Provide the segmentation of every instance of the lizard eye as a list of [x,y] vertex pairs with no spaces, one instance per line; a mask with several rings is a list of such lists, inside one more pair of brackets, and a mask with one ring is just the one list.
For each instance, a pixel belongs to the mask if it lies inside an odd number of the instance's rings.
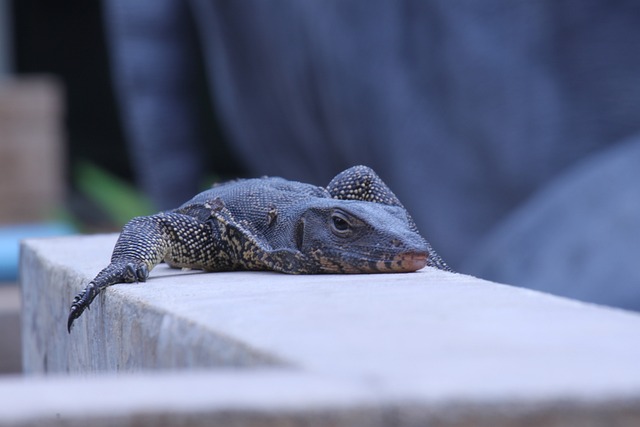
[[341,236],[345,236],[349,234],[351,230],[351,225],[349,222],[347,217],[343,213],[335,211],[337,212],[332,213],[331,218],[331,224],[332,230],[336,235]]

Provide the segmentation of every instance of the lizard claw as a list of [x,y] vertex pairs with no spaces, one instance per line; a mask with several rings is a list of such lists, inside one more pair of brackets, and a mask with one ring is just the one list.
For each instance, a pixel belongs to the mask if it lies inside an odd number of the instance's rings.
[[80,316],[81,312],[76,312],[77,308],[75,305],[72,305],[70,313],[68,318],[67,327],[68,333],[71,333],[71,330],[74,320]]
[[84,311],[89,309],[91,303],[101,290],[112,284],[124,282],[128,283],[135,282],[145,282],[149,274],[148,266],[142,262],[121,262],[111,264],[105,269],[81,292],[74,298],[70,310],[67,323],[67,328],[70,334],[74,321],[81,316]]
[[123,280],[128,283],[135,282],[145,282],[149,274],[148,269],[146,265],[142,263],[138,265],[131,263],[127,263],[125,266],[125,270],[123,276]]
[[70,312],[68,317],[67,328],[70,334],[72,327],[73,323],[77,318],[81,316],[85,309],[89,309],[90,304],[99,292],[99,290],[94,283],[91,283],[75,297],[70,308]]

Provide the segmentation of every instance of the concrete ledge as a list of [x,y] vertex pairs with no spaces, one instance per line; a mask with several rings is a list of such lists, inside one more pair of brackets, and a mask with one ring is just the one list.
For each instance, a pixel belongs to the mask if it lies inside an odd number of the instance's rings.
[[[592,425],[606,425],[614,420],[621,425],[640,424],[639,314],[585,304],[465,276],[427,269],[411,274],[379,275],[290,276],[273,273],[221,273],[179,272],[162,265],[153,271],[148,283],[114,285],[97,299],[69,336],[64,328],[70,300],[108,261],[116,235],[26,241],[22,246],[21,275],[23,290],[23,360],[27,374],[57,373],[128,372],[161,369],[243,368],[236,371],[145,375],[34,380],[18,387],[45,387],[73,390],[81,382],[82,395],[104,404],[102,388],[114,387],[154,399],[130,398],[124,417],[131,421],[144,408],[150,419],[137,425],[158,425],[158,418],[194,424],[203,411],[184,402],[182,415],[168,416],[167,411],[185,400],[206,401],[206,419],[223,414],[238,425],[274,425],[282,414],[295,425],[313,422],[319,425],[413,425],[427,421],[435,425],[521,425],[537,420],[564,425],[589,419]],[[56,405],[62,405],[79,419],[88,415],[86,408],[73,411],[58,398]],[[241,403],[233,410],[226,404],[235,394]],[[109,397],[118,402],[126,397]]]
[[[190,274],[177,277],[181,272],[161,266],[148,283],[162,285],[158,289],[136,285],[122,287],[117,284],[98,298],[75,326],[71,336],[66,332],[65,325],[69,305],[74,296],[107,264],[117,235],[27,241],[22,245],[20,270],[24,305],[23,326],[23,366],[25,373],[74,373],[136,371],[147,369],[159,369],[232,366],[268,366],[282,364],[277,359],[229,336],[224,330],[216,329],[215,325],[201,322],[191,314],[196,312],[186,300],[179,311],[173,311],[175,301],[171,293],[192,299],[195,307],[202,304],[202,298],[192,289],[179,283]],[[154,304],[154,299],[165,303]]]
[[238,371],[219,370],[170,373],[89,376],[13,378],[0,381],[0,395],[4,404],[0,409],[0,426],[152,426],[156,427],[173,426],[261,426],[347,426],[352,427],[413,426],[450,427],[543,426],[638,426],[640,401],[624,400],[615,401],[595,399],[571,401],[513,399],[496,401],[488,399],[473,402],[432,399],[416,401],[390,396],[382,390],[360,383],[301,372],[265,371]]

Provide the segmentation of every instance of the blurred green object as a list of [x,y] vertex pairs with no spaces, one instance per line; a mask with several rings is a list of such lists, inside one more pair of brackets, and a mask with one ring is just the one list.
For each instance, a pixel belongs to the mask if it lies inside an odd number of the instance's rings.
[[78,189],[101,208],[115,225],[122,226],[135,216],[150,215],[156,211],[148,198],[138,191],[132,185],[89,162],[81,161],[76,164],[75,173]]

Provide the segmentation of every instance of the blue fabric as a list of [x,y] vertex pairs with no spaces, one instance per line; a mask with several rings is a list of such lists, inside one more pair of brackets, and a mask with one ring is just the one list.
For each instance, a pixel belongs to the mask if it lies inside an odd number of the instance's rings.
[[21,240],[29,238],[35,238],[59,236],[63,235],[72,234],[74,231],[72,227],[63,223],[42,223],[40,224],[33,224],[15,225],[0,227],[0,282],[5,281],[15,281],[18,277],[18,271],[20,244]]
[[[237,1],[191,0],[188,4],[197,27],[213,100],[230,145],[253,175],[274,175],[325,185],[336,172],[358,163],[372,166],[409,209],[421,231],[451,266],[468,272],[488,240],[517,209],[583,159],[594,158],[640,132],[640,6],[637,2],[598,0],[480,0],[404,0]],[[132,128],[130,144],[141,152],[139,169],[151,194],[164,206],[188,199],[185,168],[191,171],[188,159],[173,149],[178,139],[187,147],[194,147],[188,90],[173,91],[188,81],[189,49],[186,38],[181,36],[186,14],[171,12],[185,3],[175,0],[109,0],[108,15],[117,81],[130,81],[129,74],[155,84],[132,84],[119,92]],[[162,108],[170,129],[157,135],[158,122],[143,111]],[[121,19],[130,8],[143,25]],[[540,245],[532,232],[521,247]],[[144,14],[150,13],[164,25],[152,26]],[[510,257],[511,253],[495,253],[497,263]],[[566,195],[567,210],[575,203],[570,193]],[[165,185],[177,191],[161,191]]]
[[194,74],[195,50],[189,43],[187,32],[187,11],[185,2],[172,0],[144,1],[108,1],[104,2],[107,21],[107,37],[111,50],[111,63],[116,77],[114,87],[119,100],[123,123],[133,167],[140,185],[156,204],[158,209],[169,209],[179,205],[199,190],[202,183],[202,163],[198,148],[202,142],[197,121],[196,104],[193,84]]
[[513,212],[483,240],[475,257],[468,260],[464,268],[476,275],[493,279],[502,282],[588,301],[640,311],[640,269],[637,264],[640,250],[640,137],[636,137],[605,152],[587,158],[541,189],[529,200]]

